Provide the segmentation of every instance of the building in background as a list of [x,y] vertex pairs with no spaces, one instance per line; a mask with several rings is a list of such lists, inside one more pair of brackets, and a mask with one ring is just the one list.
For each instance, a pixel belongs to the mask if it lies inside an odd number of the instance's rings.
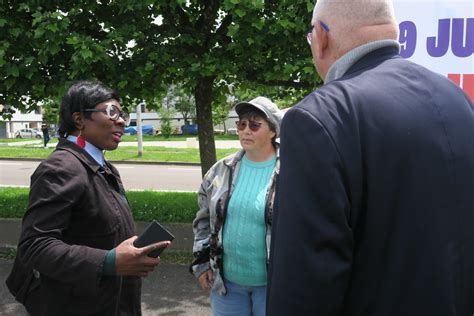
[[[13,113],[11,119],[7,120],[0,117],[0,138],[13,138],[15,133],[19,130],[27,128],[41,129],[42,119],[41,109],[39,106],[36,110],[29,113],[22,113],[17,110]],[[0,110],[3,110],[3,106],[0,104]]]

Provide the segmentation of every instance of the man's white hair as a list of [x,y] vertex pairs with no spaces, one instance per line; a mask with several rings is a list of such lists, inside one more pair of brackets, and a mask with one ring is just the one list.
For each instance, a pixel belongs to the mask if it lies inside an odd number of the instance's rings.
[[392,0],[318,0],[313,11],[313,19],[312,23],[314,23],[318,16],[320,17],[329,23],[329,20],[338,24],[345,24],[349,27],[355,27],[393,23],[395,20]]
[[312,25],[316,25],[320,21],[324,22],[329,28],[339,50],[344,51],[353,47],[354,43],[360,43],[365,41],[369,41],[374,32],[368,32],[369,29],[379,28],[381,31],[383,26],[385,26],[384,31],[388,38],[393,38],[398,36],[398,26],[395,18],[392,0],[317,0],[316,4],[313,11]]

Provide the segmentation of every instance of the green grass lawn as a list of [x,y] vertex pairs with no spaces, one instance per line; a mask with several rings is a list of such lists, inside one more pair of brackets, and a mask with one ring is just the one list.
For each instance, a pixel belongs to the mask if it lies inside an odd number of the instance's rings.
[[0,157],[5,158],[46,158],[53,150],[53,148],[47,148],[47,149],[39,147],[32,147],[22,146],[18,147],[16,146],[14,147],[0,147]]
[[[187,138],[197,138],[197,135],[171,135],[168,139],[161,135],[143,135],[143,141],[186,141]],[[8,143],[21,142],[35,140],[41,143],[43,139],[25,138],[20,139],[16,138],[0,138],[0,143]],[[214,135],[215,140],[239,140],[238,135],[220,134],[218,135]],[[138,140],[137,135],[123,135],[122,140],[126,142],[137,142]],[[48,144],[54,144],[58,142],[58,138],[51,138]]]
[[[152,141],[186,141],[187,138],[194,138],[198,139],[197,135],[171,135],[168,139],[161,135],[143,135],[143,142]],[[214,135],[215,140],[239,140],[238,135],[232,135],[225,134],[221,135]],[[137,142],[138,140],[137,135],[122,135],[122,141],[127,142]],[[50,144],[59,142],[57,138],[52,138],[49,143]]]
[[[156,219],[164,223],[191,223],[198,209],[197,200],[197,193],[193,192],[167,192],[145,191],[128,191],[126,193],[135,221],[149,221]],[[2,187],[0,190],[0,218],[22,218],[27,207],[28,201],[29,188]]]
[[[116,150],[108,152],[105,155],[106,159],[113,161],[143,161],[166,162],[175,162],[200,163],[199,149],[177,148],[157,147],[147,146],[144,149],[143,156],[139,158],[136,147],[120,147]],[[54,146],[48,149],[28,146],[22,146],[20,147],[0,147],[0,157],[5,158],[37,158],[44,159],[54,150]],[[218,160],[228,155],[237,151],[237,149],[216,149]]]
[[[161,135],[143,135],[143,141],[186,141],[187,136],[188,137],[194,137],[191,135],[173,135],[166,139],[166,138]],[[138,140],[138,136],[136,135],[123,135],[122,137],[122,141],[129,142],[137,142]]]
[[[200,162],[199,151],[198,149],[186,148],[148,147],[143,148],[144,152],[142,157],[138,158],[137,148],[133,147],[123,147],[114,151],[106,152],[105,156],[107,160],[120,161],[128,160],[137,161],[149,161],[172,162],[185,162],[198,163]],[[220,159],[228,155],[237,151],[236,149],[216,149],[217,155],[217,159]]]
[[[186,141],[187,138],[197,138],[197,135],[172,135],[168,138],[163,137],[165,136],[159,135],[143,135],[143,141]],[[239,140],[238,135],[233,135],[224,134],[220,135],[214,135],[215,140]],[[122,135],[122,140],[126,142],[135,142],[139,141],[137,135],[124,135],[123,137]]]
[[[166,192],[144,191],[129,191],[126,193],[133,215],[135,221],[149,221],[156,219],[163,223],[191,223],[198,209],[197,200],[197,193],[191,192]],[[0,189],[0,218],[22,218],[27,207],[28,201],[29,188],[22,188],[4,187]],[[174,250],[171,246],[169,250],[165,251],[161,257],[161,262],[172,264],[182,264],[186,265],[193,261],[193,256],[191,251]],[[16,253],[16,248],[0,249],[0,259],[14,260]]]

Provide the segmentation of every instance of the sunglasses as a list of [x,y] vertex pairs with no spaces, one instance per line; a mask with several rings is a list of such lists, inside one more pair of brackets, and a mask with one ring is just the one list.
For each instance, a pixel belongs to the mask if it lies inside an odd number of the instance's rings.
[[130,122],[130,117],[129,113],[120,110],[115,106],[111,104],[107,104],[107,105],[106,109],[85,109],[81,111],[84,112],[100,112],[105,113],[108,118],[113,121],[117,121],[121,117],[125,122],[126,127]]
[[262,126],[262,122],[253,121],[249,120],[251,121],[236,121],[236,125],[238,130],[241,131],[246,130],[244,129],[248,126],[251,131],[253,132],[257,132],[260,128]]

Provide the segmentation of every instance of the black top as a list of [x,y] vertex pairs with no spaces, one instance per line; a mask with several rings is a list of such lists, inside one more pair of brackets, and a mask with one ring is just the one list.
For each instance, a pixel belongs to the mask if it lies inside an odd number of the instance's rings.
[[286,113],[282,126],[281,141],[281,164],[272,237],[268,309],[269,315],[327,315],[388,316],[392,315],[471,316],[474,311],[474,115],[472,103],[464,92],[446,78],[401,58],[395,49],[385,48],[373,52],[360,60],[341,78],[323,86]]
[[21,264],[30,269],[36,269],[41,274],[40,299],[41,305],[34,309],[33,315],[140,315],[140,278],[134,277],[102,276],[102,268],[107,251],[115,247],[123,241],[135,234],[134,223],[117,170],[109,163],[106,168],[101,168],[89,154],[74,143],[61,137],[55,152],[42,162],[31,177],[31,188],[28,209],[24,217],[16,264]]

